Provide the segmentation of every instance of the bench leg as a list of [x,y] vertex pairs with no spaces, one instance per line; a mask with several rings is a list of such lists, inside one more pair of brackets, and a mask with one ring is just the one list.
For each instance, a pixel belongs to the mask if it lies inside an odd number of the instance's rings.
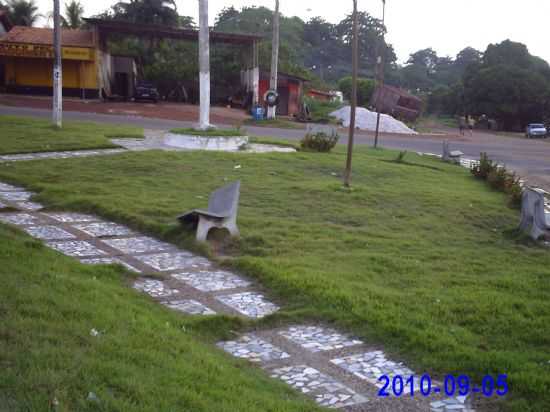
[[207,241],[207,237],[210,230],[211,229],[216,226],[216,225],[211,222],[208,220],[202,217],[200,217],[197,229],[196,236],[196,240],[199,242],[205,242]]

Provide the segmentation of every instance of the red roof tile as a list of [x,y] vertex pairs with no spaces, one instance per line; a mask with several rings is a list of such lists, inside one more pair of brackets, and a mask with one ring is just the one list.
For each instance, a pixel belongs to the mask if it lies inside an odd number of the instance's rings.
[[[23,43],[43,45],[53,45],[53,29],[45,28],[40,28],[20,26],[15,26],[0,40],[1,42],[14,43]],[[92,31],[62,29],[62,45],[64,46],[85,47],[90,48],[94,47],[93,36]]]

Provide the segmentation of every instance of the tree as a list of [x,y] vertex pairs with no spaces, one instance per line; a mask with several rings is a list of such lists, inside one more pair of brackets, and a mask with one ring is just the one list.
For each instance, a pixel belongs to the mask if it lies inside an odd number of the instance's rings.
[[[365,107],[369,105],[373,94],[375,89],[375,81],[371,79],[361,78],[357,78],[357,102],[358,106]],[[343,92],[345,98],[351,101],[352,97],[353,81],[351,76],[343,78],[338,82],[338,86],[339,90]]]
[[[392,68],[397,59],[393,47],[385,42],[384,35],[386,32],[386,28],[381,20],[375,18],[365,12],[358,12],[359,53],[359,64],[362,69],[359,74],[365,77],[373,77],[376,71],[378,52],[382,55],[388,69]],[[350,62],[351,58],[353,23],[353,16],[349,15],[337,25],[336,29],[345,49],[344,52],[348,62]]]
[[[271,64],[270,83],[270,90],[277,92],[278,86],[278,75],[279,53],[280,23],[279,8],[279,0],[275,0],[275,8],[273,16],[273,25],[272,48]],[[275,119],[276,115],[276,105],[268,107],[267,119]]]
[[62,17],[62,23],[63,27],[71,29],[77,29],[81,27],[83,23],[84,6],[77,0],[72,0],[70,3],[65,5],[65,16]]
[[113,18],[127,21],[138,24],[156,24],[177,27],[179,22],[179,16],[177,12],[175,0],[130,0],[129,3],[123,2],[119,2],[112,7],[112,12]]
[[8,14],[11,21],[14,25],[25,26],[33,26],[36,22],[41,16],[38,12],[38,8],[36,4],[35,0],[8,0],[7,4],[8,10]]

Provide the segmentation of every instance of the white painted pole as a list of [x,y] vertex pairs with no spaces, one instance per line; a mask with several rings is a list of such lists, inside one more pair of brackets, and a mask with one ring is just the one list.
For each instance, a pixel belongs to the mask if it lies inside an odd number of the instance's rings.
[[[273,17],[273,28],[272,51],[271,73],[270,80],[270,89],[273,91],[277,91],[278,85],[278,70],[279,48],[279,0],[276,0],[274,16]],[[276,106],[268,106],[267,119],[276,119]]]
[[210,122],[210,69],[209,32],[208,9],[208,0],[199,0],[199,54],[200,98],[200,114],[199,129],[205,130],[211,127]]
[[53,107],[52,120],[55,127],[62,128],[62,57],[61,38],[60,15],[60,0],[54,0],[54,55],[55,53],[53,68]]

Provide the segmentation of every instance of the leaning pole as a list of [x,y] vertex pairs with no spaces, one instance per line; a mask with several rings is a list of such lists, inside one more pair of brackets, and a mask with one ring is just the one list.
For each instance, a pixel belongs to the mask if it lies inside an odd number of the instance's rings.
[[200,114],[199,129],[205,130],[211,127],[210,122],[210,60],[209,45],[210,45],[209,36],[208,0],[199,0],[199,62],[200,98]]
[[61,38],[60,15],[60,0],[54,0],[54,55],[55,53],[53,69],[53,106],[52,120],[55,127],[62,128],[62,57]]

